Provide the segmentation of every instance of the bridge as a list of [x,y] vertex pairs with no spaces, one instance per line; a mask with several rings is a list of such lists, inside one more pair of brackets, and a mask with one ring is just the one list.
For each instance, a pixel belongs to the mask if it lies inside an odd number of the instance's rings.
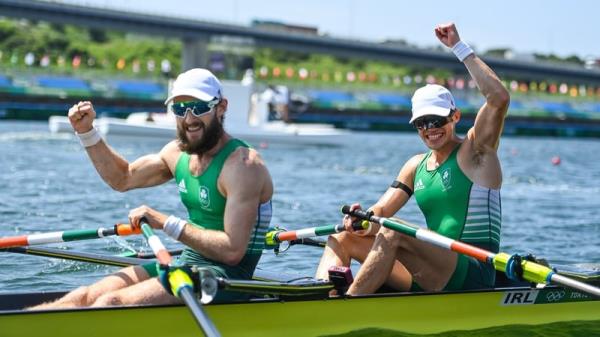
[[[70,24],[100,29],[120,30],[182,39],[184,46],[182,54],[184,69],[207,65],[209,57],[207,46],[212,36],[229,36],[248,39],[256,46],[302,52],[321,53],[339,56],[362,58],[448,69],[456,73],[464,73],[466,68],[450,53],[399,46],[389,46],[371,42],[336,38],[324,36],[268,31],[260,28],[138,13],[127,11],[71,5],[53,2],[6,0],[0,0],[0,15],[10,17],[47,21],[55,23]],[[502,77],[526,80],[566,82],[572,84],[600,85],[600,71],[574,66],[565,66],[536,62],[511,61],[499,58],[484,57],[485,61]]]

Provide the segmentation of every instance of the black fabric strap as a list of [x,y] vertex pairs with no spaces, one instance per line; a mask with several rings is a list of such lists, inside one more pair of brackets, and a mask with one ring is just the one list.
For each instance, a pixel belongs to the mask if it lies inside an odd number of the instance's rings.
[[409,197],[412,196],[413,192],[408,186],[399,181],[395,180],[391,185],[392,188],[397,188],[401,189],[408,194]]

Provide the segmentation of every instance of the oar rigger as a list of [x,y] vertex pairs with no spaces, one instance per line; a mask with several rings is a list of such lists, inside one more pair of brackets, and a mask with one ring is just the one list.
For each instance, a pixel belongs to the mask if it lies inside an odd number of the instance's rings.
[[[529,281],[525,279],[524,276],[523,262],[527,261],[549,267],[547,261],[541,259],[537,259],[533,254],[520,254],[516,253],[511,255],[506,264],[506,269],[505,274],[508,279],[519,282],[525,282]],[[549,283],[551,279],[547,279],[545,283]],[[554,268],[552,272],[555,272]]]
[[159,270],[159,279],[164,288],[172,295],[178,296],[183,287],[191,287],[198,296],[198,298],[202,304],[207,304],[212,302],[218,291],[218,281],[216,275],[211,270],[194,266],[189,266],[176,263],[165,265],[160,263]]

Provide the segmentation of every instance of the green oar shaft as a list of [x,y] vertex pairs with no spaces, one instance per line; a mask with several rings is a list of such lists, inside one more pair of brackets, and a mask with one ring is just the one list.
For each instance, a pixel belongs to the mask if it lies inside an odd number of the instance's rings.
[[66,242],[71,241],[93,239],[116,235],[122,236],[134,234],[139,234],[141,230],[134,228],[128,224],[118,224],[110,228],[103,228],[65,231],[35,234],[0,238],[0,248],[5,248],[35,245]]
[[[205,336],[210,337],[219,337],[221,336],[216,327],[212,322],[202,307],[196,299],[193,289],[193,282],[188,274],[179,269],[175,269],[174,271],[170,271],[168,276],[172,291],[177,296],[182,299],[189,309]],[[141,227],[144,236],[148,242],[162,268],[168,268],[172,261],[172,257],[162,243],[158,236],[155,235],[151,227],[144,222]]]
[[[375,216],[362,210],[351,210],[349,206],[342,206],[342,213],[354,216],[358,218],[378,223],[385,227],[415,238],[458,253],[473,257],[482,262],[492,264],[496,270],[507,272],[507,268],[510,268],[511,263],[515,263],[511,255],[504,253],[493,253],[465,243],[455,240],[449,238],[431,231],[403,221],[396,221],[383,217]],[[522,275],[523,279],[532,282],[546,284],[554,283],[583,291],[596,296],[600,298],[600,288],[595,287],[557,274],[551,269],[531,261],[524,260],[519,262],[523,271]]]

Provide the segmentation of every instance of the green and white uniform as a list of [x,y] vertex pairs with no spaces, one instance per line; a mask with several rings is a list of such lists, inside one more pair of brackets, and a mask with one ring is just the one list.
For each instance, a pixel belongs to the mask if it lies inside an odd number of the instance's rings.
[[[455,148],[446,161],[434,170],[427,170],[427,161],[431,155],[431,150],[427,153],[417,167],[414,182],[414,194],[417,202],[426,219],[428,229],[455,240],[461,241],[497,253],[499,249],[501,226],[501,199],[499,190],[491,189],[475,184],[462,172],[457,161],[457,155],[460,145]],[[446,287],[447,290],[486,288],[494,286],[495,272],[493,267],[466,256],[459,254],[459,258],[454,272]]]
[[[213,158],[206,170],[200,176],[195,176],[190,173],[189,166],[190,155],[186,153],[181,154],[176,165],[174,176],[178,187],[181,199],[188,211],[189,217],[188,223],[201,228],[224,232],[224,217],[226,198],[218,191],[217,184],[220,173],[227,158],[239,147],[250,147],[239,139],[231,139]],[[234,267],[208,258],[188,247],[184,249],[179,261],[187,265],[194,265],[213,270],[218,276],[237,279],[251,279],[265,245],[265,235],[268,229],[272,214],[272,205],[270,200],[258,206],[257,218],[251,233],[246,253],[241,261]],[[215,300],[224,300],[237,297],[220,291]],[[152,276],[157,275],[154,271],[150,271]]]

